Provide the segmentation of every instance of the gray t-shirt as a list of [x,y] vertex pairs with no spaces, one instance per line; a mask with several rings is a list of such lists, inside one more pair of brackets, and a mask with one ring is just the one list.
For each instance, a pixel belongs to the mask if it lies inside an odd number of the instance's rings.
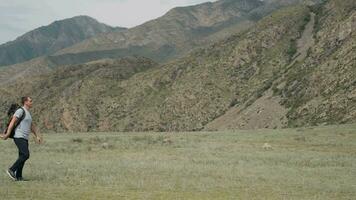
[[[14,139],[15,138],[23,138],[27,140],[28,140],[29,136],[31,132],[32,118],[30,112],[23,107],[23,108],[25,111],[26,115],[25,117],[17,127],[15,131]],[[14,116],[18,118],[19,119],[21,118],[23,114],[23,110],[22,109],[18,109],[15,113]]]

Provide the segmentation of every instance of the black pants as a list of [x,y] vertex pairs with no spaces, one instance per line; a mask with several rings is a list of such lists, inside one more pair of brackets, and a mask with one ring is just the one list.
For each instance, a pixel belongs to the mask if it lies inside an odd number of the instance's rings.
[[14,141],[18,149],[19,153],[19,157],[10,169],[11,170],[16,173],[16,176],[17,178],[22,177],[22,172],[25,162],[29,159],[30,153],[29,155],[28,140],[21,138],[14,138]]

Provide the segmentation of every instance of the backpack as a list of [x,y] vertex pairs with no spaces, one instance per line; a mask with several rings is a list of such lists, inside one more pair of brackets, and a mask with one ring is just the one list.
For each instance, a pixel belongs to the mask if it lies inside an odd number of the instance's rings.
[[13,116],[18,109],[22,109],[23,113],[21,117],[18,119],[14,125],[14,126],[10,134],[9,138],[14,138],[15,132],[15,131],[18,126],[22,121],[25,117],[26,115],[25,111],[22,107],[17,104],[12,104],[9,109],[7,113],[8,119],[8,121],[6,127],[7,127],[5,131],[6,134],[8,128],[9,128],[10,123],[13,117]]

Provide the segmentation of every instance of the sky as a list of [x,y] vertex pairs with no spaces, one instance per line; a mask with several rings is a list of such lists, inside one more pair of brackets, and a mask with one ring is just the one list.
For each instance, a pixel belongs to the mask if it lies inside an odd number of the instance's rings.
[[112,26],[117,26],[130,28],[141,24],[147,21],[161,16],[172,8],[179,6],[184,6],[193,5],[209,1],[210,0],[0,0],[0,44],[16,39],[19,36],[38,27],[47,25],[55,21],[80,15],[87,15],[96,19],[99,21]]

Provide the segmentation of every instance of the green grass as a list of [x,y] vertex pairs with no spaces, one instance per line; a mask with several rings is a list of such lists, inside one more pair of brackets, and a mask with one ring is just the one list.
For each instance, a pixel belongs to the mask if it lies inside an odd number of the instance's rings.
[[[45,143],[39,146],[30,141],[31,157],[24,169],[24,175],[30,182],[11,182],[4,172],[17,156],[16,148],[11,140],[0,142],[0,169],[0,193],[1,199],[102,199],[299,199],[353,199],[356,195],[356,125],[335,126],[277,130],[235,131],[187,133],[89,133],[44,135]],[[265,143],[269,143],[273,149],[267,150],[262,147]]]

